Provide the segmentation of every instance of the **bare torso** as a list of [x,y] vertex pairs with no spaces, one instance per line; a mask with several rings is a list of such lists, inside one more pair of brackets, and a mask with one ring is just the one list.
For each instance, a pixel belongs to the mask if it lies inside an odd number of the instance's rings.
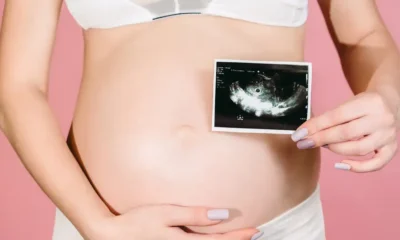
[[268,221],[307,198],[316,187],[319,173],[319,150],[298,150],[288,135],[276,135],[211,132],[212,94],[214,58],[257,60],[303,61],[303,48],[304,28],[281,28],[216,17],[190,15],[169,18],[148,23],[107,30],[90,30],[85,33],[85,69],[73,125],[74,138],[82,162],[96,189],[110,208],[119,213],[139,205],[159,203],[167,203],[191,206],[197,205],[232,209],[233,220],[217,226],[192,229],[201,232],[217,232],[250,226],[257,226]]

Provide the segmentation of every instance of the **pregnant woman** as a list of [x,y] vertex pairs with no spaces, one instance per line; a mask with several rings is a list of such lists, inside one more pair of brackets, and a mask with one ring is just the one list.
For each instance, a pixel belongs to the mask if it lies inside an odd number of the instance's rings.
[[[319,195],[318,183],[320,162],[319,146],[326,145],[329,149],[346,154],[352,149],[362,149],[357,145],[342,147],[348,137],[359,134],[367,135],[370,125],[385,143],[377,142],[385,155],[367,166],[348,162],[337,167],[360,171],[375,170],[389,160],[394,150],[393,136],[394,108],[398,103],[398,87],[395,81],[398,57],[394,45],[386,31],[372,0],[320,0],[321,7],[343,62],[346,75],[355,93],[363,93],[337,109],[308,122],[292,136],[277,135],[211,132],[212,96],[214,58],[265,61],[303,61],[305,24],[308,13],[308,0],[65,0],[72,15],[83,29],[85,42],[83,79],[67,145],[47,102],[49,64],[62,0],[8,0],[5,5],[0,48],[0,113],[1,127],[29,172],[57,207],[53,240],[129,240],[255,240],[325,240],[323,215]],[[349,130],[344,138],[338,121],[354,119],[352,114],[371,116],[364,129],[359,126],[357,134]],[[363,113],[364,106],[373,102],[381,114]],[[330,119],[338,110],[344,110],[341,118]],[[327,135],[320,126],[332,128]],[[373,46],[379,51],[369,51],[369,46]],[[369,144],[375,150],[377,145]]]

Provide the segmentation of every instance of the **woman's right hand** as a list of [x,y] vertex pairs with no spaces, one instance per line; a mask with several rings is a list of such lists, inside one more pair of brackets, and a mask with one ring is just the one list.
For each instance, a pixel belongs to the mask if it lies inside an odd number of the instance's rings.
[[210,209],[202,207],[187,207],[172,205],[149,205],[135,208],[121,215],[106,218],[97,224],[97,232],[91,236],[88,236],[90,240],[182,240],[256,240],[253,236],[262,235],[256,228],[248,228],[221,234],[205,234],[189,233],[180,228],[183,226],[208,226],[217,224],[230,217],[228,210],[220,209]]

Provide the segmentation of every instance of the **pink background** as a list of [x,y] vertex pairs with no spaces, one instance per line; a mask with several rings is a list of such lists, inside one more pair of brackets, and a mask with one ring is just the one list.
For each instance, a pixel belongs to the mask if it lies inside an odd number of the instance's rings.
[[[380,172],[365,174],[355,174],[335,170],[332,165],[342,158],[324,149],[321,179],[322,198],[326,220],[327,240],[393,240],[400,239],[400,155],[396,156],[389,165]],[[42,240],[51,239],[51,235],[55,208],[27,173],[3,135],[0,135],[0,208],[0,240]],[[315,1],[310,1],[311,5],[306,45],[307,60],[313,62],[314,68],[312,102],[314,111],[317,115],[352,96],[340,68],[338,58],[323,21],[321,13]],[[50,101],[66,135],[69,127],[78,90],[82,64],[82,54],[83,46],[80,30],[64,7],[62,12],[60,26],[58,30],[51,75],[51,92]],[[395,23],[400,23],[398,15],[400,1],[392,0],[382,0],[378,3],[384,19],[396,40],[400,45],[400,27]],[[0,0],[0,11],[3,7],[4,1]]]

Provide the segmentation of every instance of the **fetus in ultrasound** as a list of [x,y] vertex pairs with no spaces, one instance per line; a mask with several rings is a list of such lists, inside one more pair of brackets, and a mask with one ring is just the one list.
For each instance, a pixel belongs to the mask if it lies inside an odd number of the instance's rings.
[[230,92],[230,99],[240,108],[244,111],[250,114],[253,114],[258,117],[281,117],[286,116],[304,106],[304,104],[307,99],[307,91],[305,87],[293,81],[281,81],[280,77],[277,73],[272,76],[267,76],[264,74],[257,73],[253,78],[244,83],[237,81],[232,83],[229,88]]

